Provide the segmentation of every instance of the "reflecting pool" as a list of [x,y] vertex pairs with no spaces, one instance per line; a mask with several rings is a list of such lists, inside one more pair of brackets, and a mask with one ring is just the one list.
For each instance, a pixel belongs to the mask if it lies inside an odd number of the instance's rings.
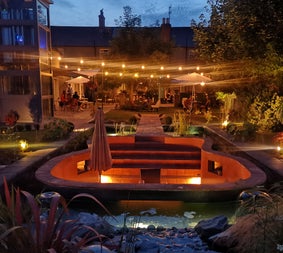
[[122,227],[126,217],[126,225],[129,227],[146,227],[149,225],[162,226],[166,228],[177,227],[175,228],[193,227],[201,220],[211,218],[220,215],[226,215],[230,222],[233,222],[235,212],[239,205],[239,201],[206,203],[194,203],[178,201],[124,201],[102,202],[113,215],[113,217],[106,215],[104,209],[97,204],[91,205],[88,202],[84,203],[76,203],[71,206],[73,211],[85,211],[92,212],[104,217],[109,223],[118,227]]

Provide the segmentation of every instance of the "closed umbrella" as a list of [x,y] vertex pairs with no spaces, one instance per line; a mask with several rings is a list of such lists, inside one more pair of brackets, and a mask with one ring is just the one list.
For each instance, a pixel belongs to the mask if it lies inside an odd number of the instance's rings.
[[104,123],[104,114],[102,109],[98,108],[95,114],[95,126],[93,135],[90,155],[89,168],[94,171],[98,173],[99,177],[99,182],[100,180],[101,172],[110,169],[112,166],[112,159],[109,144],[107,139],[107,135],[106,130]]

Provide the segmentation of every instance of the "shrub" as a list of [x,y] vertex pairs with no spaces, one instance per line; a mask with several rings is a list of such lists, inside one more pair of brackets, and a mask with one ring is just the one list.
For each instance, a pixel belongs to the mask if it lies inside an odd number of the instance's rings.
[[88,148],[88,146],[87,142],[90,137],[93,133],[93,129],[89,129],[91,130],[84,131],[79,133],[75,135],[65,144],[63,148],[64,152],[65,153],[86,149]]
[[8,114],[5,117],[5,122],[7,126],[11,127],[15,125],[16,124],[20,117],[17,111],[13,110],[10,110]]
[[73,131],[74,127],[73,123],[67,121],[62,119],[55,119],[52,121],[44,125],[45,132],[42,137],[42,140],[45,141],[53,141],[65,139],[69,137],[71,132]]
[[[269,190],[263,189],[262,190],[256,189],[246,191],[241,195],[245,197],[236,213],[237,219],[241,217],[248,217],[248,220],[241,224],[241,231],[238,231],[238,236],[237,240],[239,243],[237,252],[250,252],[267,253],[278,252],[278,247],[283,246],[283,222],[282,218],[283,212],[282,213],[283,201],[283,188],[282,181],[273,185]],[[241,245],[245,248],[240,249]],[[247,231],[250,236],[247,236]]]
[[[65,217],[68,213],[68,206],[70,202],[79,198],[88,198],[94,201],[104,208],[107,213],[111,215],[105,207],[93,196],[89,194],[79,194],[74,196],[68,204],[60,194],[54,194],[50,201],[50,205],[47,212],[41,205],[40,201],[32,196],[29,192],[13,189],[9,191],[7,183],[4,177],[4,190],[6,202],[0,201],[0,253],[19,253],[23,252],[36,253],[43,253],[50,252],[57,253],[71,252],[75,253],[90,242],[94,240],[99,240],[102,244],[102,236],[97,233],[94,229],[88,226],[79,226],[75,224],[75,220],[70,220]],[[83,237],[77,238],[76,234],[81,229],[87,229],[90,233],[86,233]]]

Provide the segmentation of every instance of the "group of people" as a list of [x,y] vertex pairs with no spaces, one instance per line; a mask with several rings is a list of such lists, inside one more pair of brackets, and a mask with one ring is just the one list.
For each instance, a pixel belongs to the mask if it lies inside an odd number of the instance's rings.
[[[198,102],[196,100],[195,96],[193,95],[187,98],[182,102],[184,110],[187,112],[191,113],[193,111],[201,110],[203,109],[206,114],[210,109],[211,105],[211,101],[208,95],[209,94],[205,94],[205,102],[199,106]],[[198,108],[199,107],[201,108]]]
[[64,109],[68,106],[73,111],[77,110],[78,112],[80,109],[81,103],[79,99],[81,98],[79,96],[76,90],[73,94],[73,90],[71,84],[68,84],[68,86],[66,90],[63,90],[62,94],[61,94],[59,102],[59,107],[60,105],[61,110],[66,110]]

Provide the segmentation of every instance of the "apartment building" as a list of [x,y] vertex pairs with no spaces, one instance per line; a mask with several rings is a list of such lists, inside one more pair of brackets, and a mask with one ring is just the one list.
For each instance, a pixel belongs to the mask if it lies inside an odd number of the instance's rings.
[[23,124],[40,125],[44,118],[53,117],[53,89],[52,54],[49,11],[49,7],[53,2],[50,0],[16,0],[12,1],[1,1],[0,8],[0,123],[7,124],[8,116],[12,112],[18,113],[18,122]]

